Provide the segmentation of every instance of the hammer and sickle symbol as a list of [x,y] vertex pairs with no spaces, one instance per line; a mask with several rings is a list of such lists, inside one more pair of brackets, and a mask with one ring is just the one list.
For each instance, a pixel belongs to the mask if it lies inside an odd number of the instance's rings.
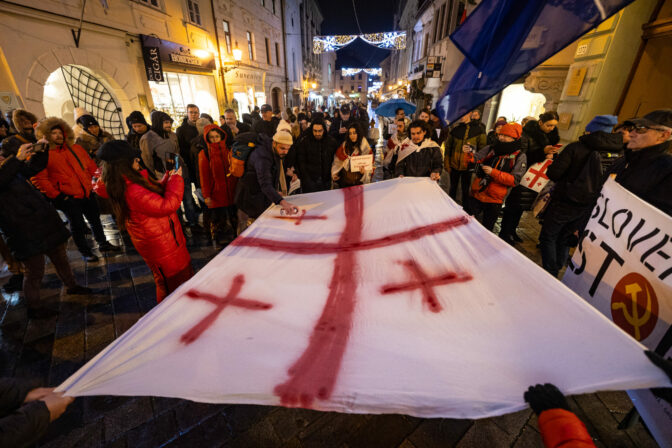
[[632,303],[632,314],[629,313],[626,304],[622,302],[612,304],[612,310],[621,310],[626,321],[634,328],[635,333],[635,337],[639,342],[641,335],[640,328],[649,321],[651,314],[651,298],[649,288],[645,287],[647,299],[645,313],[639,317],[638,306],[637,307],[639,293],[643,291],[639,284],[635,283],[625,285],[625,293],[631,297]]

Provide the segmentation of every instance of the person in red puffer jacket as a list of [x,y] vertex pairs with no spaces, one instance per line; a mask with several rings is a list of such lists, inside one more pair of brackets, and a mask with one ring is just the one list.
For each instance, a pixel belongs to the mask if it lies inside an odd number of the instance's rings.
[[180,169],[166,173],[160,182],[154,181],[140,165],[140,152],[124,141],[111,141],[102,145],[95,155],[101,161],[102,175],[95,187],[96,192],[102,197],[110,198],[120,229],[126,229],[136,249],[151,269],[156,285],[157,303],[194,275],[190,257],[177,213],[184,191],[184,183]]
[[221,244],[229,243],[235,236],[237,225],[237,210],[235,204],[235,192],[238,179],[229,173],[231,152],[226,143],[227,133],[213,123],[204,128],[203,136],[206,146],[199,154],[198,158],[199,170],[201,181],[201,189],[206,205],[210,211],[211,231],[212,238]]

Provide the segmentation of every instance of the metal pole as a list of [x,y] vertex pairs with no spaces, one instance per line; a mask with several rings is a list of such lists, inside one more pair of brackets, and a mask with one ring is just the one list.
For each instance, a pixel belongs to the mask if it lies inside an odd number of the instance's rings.
[[221,75],[225,99],[225,108],[229,107],[229,103],[227,89],[226,84],[224,67],[221,55],[220,44],[216,15],[215,14],[214,0],[211,0],[211,7],[215,32],[217,53],[220,67],[220,77]]

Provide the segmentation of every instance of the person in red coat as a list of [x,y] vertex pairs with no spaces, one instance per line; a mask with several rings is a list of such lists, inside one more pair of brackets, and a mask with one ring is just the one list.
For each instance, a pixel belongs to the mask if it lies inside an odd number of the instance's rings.
[[86,261],[95,262],[99,258],[93,254],[85,235],[86,227],[84,216],[88,222],[101,252],[117,251],[121,250],[107,241],[100,218],[100,211],[95,197],[92,193],[92,179],[98,167],[83,147],[74,143],[74,134],[70,126],[60,118],[48,117],[38,123],[36,131],[37,137],[48,141],[48,162],[46,168],[31,178],[32,183],[59,209],[65,213],[69,220],[74,241],[79,251]]
[[211,227],[210,231],[213,239],[222,244],[229,242],[235,237],[235,230],[237,226],[237,212],[235,204],[235,192],[238,179],[229,173],[231,152],[226,144],[227,134],[218,126],[211,124],[204,128],[203,136],[206,146],[199,154],[198,159],[201,182],[201,189],[206,205],[210,211]]
[[154,181],[140,164],[140,152],[124,141],[111,141],[102,145],[96,153],[97,158],[101,161],[102,174],[94,189],[102,197],[109,197],[119,225],[121,229],[126,229],[134,246],[150,268],[155,279],[157,303],[194,275],[186,242],[177,213],[184,191],[184,183],[180,169],[166,173],[160,182]]

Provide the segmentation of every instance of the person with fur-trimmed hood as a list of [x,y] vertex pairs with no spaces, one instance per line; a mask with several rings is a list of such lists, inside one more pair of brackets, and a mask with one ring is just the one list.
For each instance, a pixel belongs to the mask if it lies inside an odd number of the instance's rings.
[[85,235],[86,226],[84,216],[88,222],[101,252],[116,251],[120,249],[107,241],[100,219],[100,213],[98,205],[92,190],[92,179],[98,167],[83,147],[74,143],[73,131],[65,121],[56,117],[48,117],[39,122],[36,131],[37,137],[46,139],[49,143],[47,167],[30,179],[34,185],[52,201],[54,205],[65,213],[70,222],[73,239],[79,251],[86,261],[94,262],[98,260],[98,256],[94,255]]
[[36,140],[34,127],[38,120],[35,115],[23,109],[15,109],[12,114],[12,121],[18,133],[5,138],[2,142],[2,148],[5,153],[8,154],[16,155],[20,146],[27,143],[36,143],[37,139]]
[[502,208],[503,201],[510,189],[518,185],[527,168],[527,159],[521,148],[522,126],[516,123],[507,123],[498,127],[497,134],[497,140],[493,145],[487,146],[473,155],[473,161],[477,163],[476,174],[471,186],[471,194],[470,201],[466,209],[469,213],[475,215],[488,230],[492,231]]
[[347,128],[347,137],[343,143],[337,149],[333,160],[331,172],[332,179],[336,184],[338,188],[343,188],[370,183],[372,176],[372,171],[367,171],[362,167],[359,172],[352,172],[350,167],[351,157],[355,156],[370,155],[373,157],[372,151],[367,141],[363,136],[363,133],[358,122],[351,122]]
[[0,117],[0,142],[11,135],[13,134],[10,131],[10,126],[8,122],[1,116]]
[[[235,238],[237,227],[237,211],[235,203],[235,191],[238,180],[235,176],[229,175],[231,150],[227,142],[227,132],[212,123],[205,127],[203,134],[203,139],[206,146],[198,155],[199,168],[201,181],[201,191],[210,214],[211,228],[209,230],[212,238],[222,245]],[[231,238],[226,237],[227,232]]]
[[439,180],[442,169],[443,160],[441,154],[440,148],[436,142],[428,135],[428,124],[421,120],[415,120],[409,126],[410,137],[403,141],[395,151],[392,161],[394,177],[425,177],[429,176],[431,180],[435,181]]
[[88,153],[90,157],[95,159],[95,154],[98,148],[105,142],[115,139],[110,133],[101,128],[98,121],[85,108],[75,108],[74,115],[76,124],[73,128],[75,143],[83,147]]

